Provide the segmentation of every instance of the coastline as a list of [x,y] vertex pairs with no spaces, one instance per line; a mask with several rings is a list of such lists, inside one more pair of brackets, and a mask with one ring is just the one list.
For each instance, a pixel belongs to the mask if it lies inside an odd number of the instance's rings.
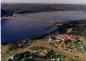
[[[47,38],[53,35],[57,35],[58,34],[59,36],[60,32],[59,34],[58,29],[59,24],[58,26],[59,23],[57,22],[53,22],[55,23],[51,23],[53,24],[46,28],[47,29],[48,29],[54,26],[56,26],[58,27],[54,30],[41,36],[36,37],[29,39],[25,39],[27,40],[31,40],[40,39]],[[82,19],[80,20],[75,20],[77,21],[73,20],[68,22],[68,23],[71,22],[75,21],[76,22],[81,22],[79,23],[84,24],[84,26],[82,24],[81,28],[82,26],[85,27],[86,27],[85,23],[86,25],[86,19]],[[60,26],[61,25],[62,25],[68,21],[64,22],[61,22]],[[6,43],[4,44],[8,44],[10,43]],[[22,41],[17,41],[20,42]],[[16,41],[16,43],[17,43],[17,42]]]

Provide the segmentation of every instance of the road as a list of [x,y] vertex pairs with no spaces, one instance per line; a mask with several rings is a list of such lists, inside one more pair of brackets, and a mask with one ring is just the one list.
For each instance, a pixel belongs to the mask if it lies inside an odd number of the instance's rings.
[[[56,48],[52,46],[48,43],[45,41],[35,41],[37,42],[33,42],[31,46],[35,46],[43,47],[54,50],[54,51],[58,51],[62,53],[67,56],[75,58],[75,56],[78,56],[79,60],[82,61],[86,61],[86,53],[84,54],[76,52],[71,52],[64,50],[60,47],[61,48]],[[30,46],[27,47],[23,49],[17,50],[14,54],[7,58],[8,59],[13,56],[17,53],[19,52],[23,52],[28,51],[28,49]]]
[[58,51],[65,54],[66,55],[72,57],[79,56],[77,57],[81,60],[79,61],[86,61],[86,53],[84,54],[76,52],[71,52],[61,49],[56,48],[52,46],[46,42],[42,41],[41,43],[41,41],[37,43],[36,41],[33,45],[34,46],[38,46],[47,48],[51,49],[55,51]]

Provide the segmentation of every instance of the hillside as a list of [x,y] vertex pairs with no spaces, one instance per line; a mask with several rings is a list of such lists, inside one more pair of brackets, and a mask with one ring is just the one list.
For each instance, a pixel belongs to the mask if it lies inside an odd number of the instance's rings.
[[85,11],[86,9],[86,5],[79,5],[65,4],[2,4],[1,7],[2,7],[1,10],[2,8],[1,13],[2,11],[1,16],[11,16],[16,13],[21,13],[19,14],[26,13],[32,13],[41,12],[54,11]]

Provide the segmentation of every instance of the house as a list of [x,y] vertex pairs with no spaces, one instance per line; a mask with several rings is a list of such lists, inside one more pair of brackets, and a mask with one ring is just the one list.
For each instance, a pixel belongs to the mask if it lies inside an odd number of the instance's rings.
[[65,35],[64,37],[64,41],[70,41],[68,42],[74,41],[71,39],[75,37],[71,35]]
[[49,37],[48,42],[48,43],[52,43],[54,42],[61,41],[59,40],[55,37]]

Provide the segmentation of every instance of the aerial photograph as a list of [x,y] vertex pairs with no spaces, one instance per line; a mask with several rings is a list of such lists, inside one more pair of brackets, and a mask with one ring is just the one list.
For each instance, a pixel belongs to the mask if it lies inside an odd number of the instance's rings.
[[[63,3],[32,3],[34,2],[29,3],[25,0],[27,2],[25,3],[6,3],[6,2],[6,0],[4,0],[3,1],[3,2],[5,1],[5,3],[2,3],[1,4],[1,61],[86,61],[86,4],[85,3],[69,4],[68,2],[67,4]],[[12,2],[14,0],[7,0],[7,1],[11,1]],[[71,0],[68,1],[71,2],[69,1],[73,2]],[[33,1],[35,1],[36,0],[31,0]],[[58,2],[61,0],[57,1]],[[24,0],[20,0],[22,1]],[[77,0],[79,1],[81,0]],[[18,0],[15,0],[16,1]]]

